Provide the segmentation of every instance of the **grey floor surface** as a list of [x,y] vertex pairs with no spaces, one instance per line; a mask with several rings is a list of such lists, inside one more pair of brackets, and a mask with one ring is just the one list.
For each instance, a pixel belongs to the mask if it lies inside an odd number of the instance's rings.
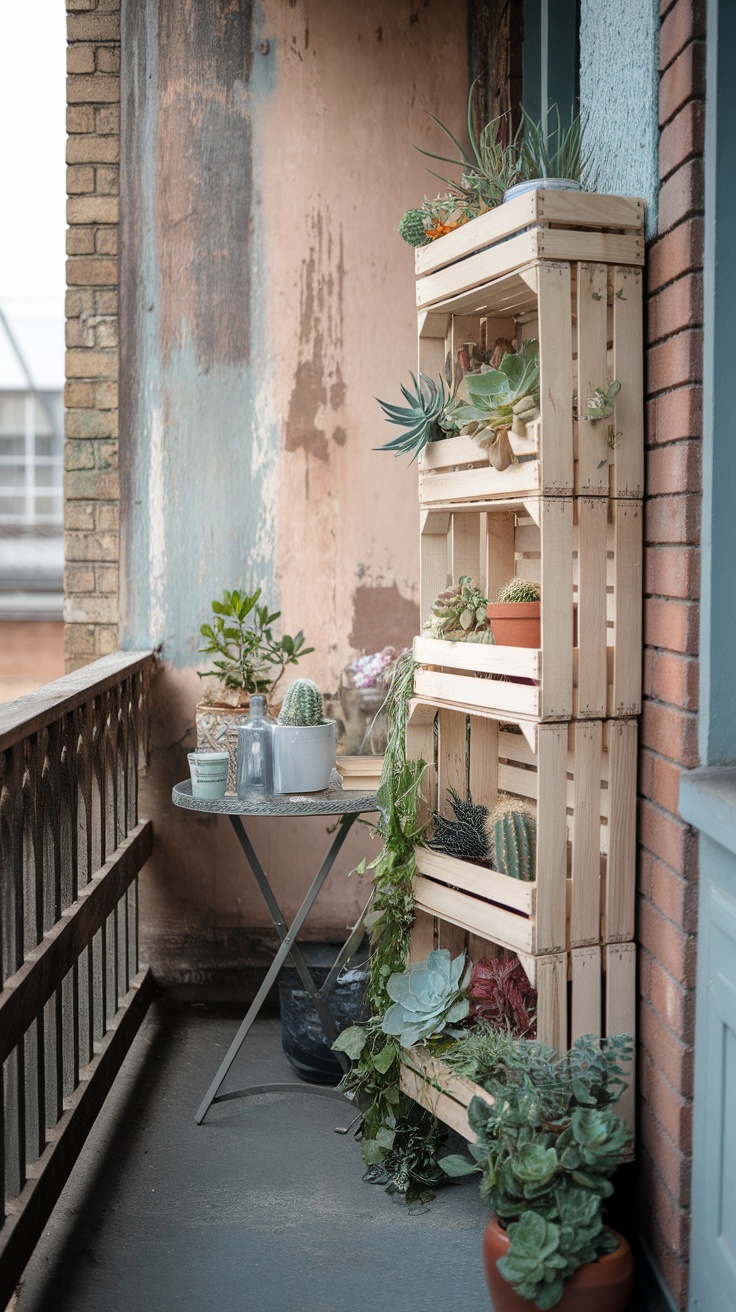
[[[363,1181],[360,1149],[352,1137],[335,1134],[335,1127],[350,1120],[350,1105],[307,1092],[263,1095],[216,1105],[201,1128],[194,1124],[194,1113],[239,1022],[202,1008],[173,1012],[155,1003],[27,1271],[13,1312],[446,1312],[490,1312],[481,1266],[480,1241],[487,1215],[473,1178],[438,1194],[428,1207],[413,1210]],[[293,1077],[281,1052],[278,1020],[262,1020],[251,1034],[228,1081],[228,1088]]]

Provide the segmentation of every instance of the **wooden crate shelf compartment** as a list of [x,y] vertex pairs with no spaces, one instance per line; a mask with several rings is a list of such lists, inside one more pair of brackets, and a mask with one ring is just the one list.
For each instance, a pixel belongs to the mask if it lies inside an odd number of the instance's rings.
[[[540,720],[627,718],[638,715],[641,707],[642,571],[642,502],[593,498],[522,498],[492,505],[432,508],[423,514],[420,550],[421,621],[426,622],[437,594],[464,575],[470,575],[492,601],[510,578],[519,577],[541,584],[541,649],[526,649],[444,641],[423,637],[415,639],[415,656],[422,664],[415,683],[418,694],[440,706],[455,701],[469,712],[502,713]],[[533,680],[530,685],[483,677],[492,675]]]
[[[450,365],[456,371],[459,351],[469,342],[538,338],[540,359],[540,420],[529,426],[526,437],[509,437],[518,462],[500,472],[488,463],[488,455],[465,434],[429,444],[420,457],[420,501],[502,498],[509,495],[614,496],[635,500],[643,495],[644,452],[643,405],[642,273],[639,267],[580,261],[553,263],[541,260],[510,277],[503,277],[459,298],[454,296],[419,315],[419,369],[423,374],[448,376]],[[594,422],[573,419],[573,391],[585,400],[611,377],[622,383],[610,418]],[[448,279],[458,272],[452,265],[440,275]]]
[[630,941],[634,932],[637,724],[633,719],[531,725],[519,725],[526,733],[513,732],[508,722],[443,708],[437,712],[437,726],[421,714],[428,710],[419,700],[415,705],[425,722],[413,731],[412,754],[431,762],[426,783],[430,805],[450,817],[449,788],[493,808],[500,792],[535,804],[537,823],[536,881],[522,882],[482,866],[423,848],[417,849],[417,902],[421,909],[531,956],[606,942]]
[[[589,1033],[605,1037],[623,1033],[635,1035],[636,1007],[636,946],[632,943],[575,950],[539,959],[536,985],[538,994],[537,1039],[562,1052],[581,1036]],[[474,1095],[493,1103],[491,1095],[479,1085],[454,1073],[445,1063],[422,1048],[402,1050],[400,1084],[404,1092],[470,1141],[474,1139],[467,1120],[467,1109]],[[634,1122],[634,1094],[633,1081],[615,1108],[632,1129]]]

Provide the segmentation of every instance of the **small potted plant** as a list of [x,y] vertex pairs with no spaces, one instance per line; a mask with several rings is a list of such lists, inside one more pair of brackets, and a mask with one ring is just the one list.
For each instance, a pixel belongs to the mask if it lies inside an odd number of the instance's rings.
[[605,1225],[601,1208],[614,1191],[610,1177],[628,1154],[631,1132],[612,1107],[626,1085],[622,1070],[631,1062],[633,1041],[623,1034],[602,1041],[589,1034],[577,1040],[570,1052],[559,1057],[552,1049],[523,1039],[511,1042],[508,1034],[488,1029],[472,1042],[484,1065],[483,1085],[494,1101],[473,1098],[467,1115],[477,1141],[469,1145],[472,1161],[454,1155],[441,1160],[442,1168],[452,1177],[480,1171],[482,1193],[495,1215],[485,1231],[483,1250],[486,1275],[495,1312],[526,1312],[555,1308],[562,1312],[626,1312],[633,1287],[633,1260],[628,1242]]
[[248,716],[251,694],[266,695],[269,710],[275,710],[276,691],[287,665],[297,664],[299,659],[315,650],[305,646],[304,632],[275,638],[272,627],[280,617],[280,612],[271,612],[267,605],[259,604],[262,592],[259,587],[252,595],[242,591],[225,591],[221,600],[212,600],[212,620],[201,625],[200,633],[204,641],[199,650],[202,655],[215,657],[211,669],[199,672],[202,679],[215,678],[215,686],[208,690],[196,709],[197,745],[199,750],[225,750],[229,751],[228,791],[235,791],[237,756],[237,732]]
[[519,578],[513,578],[500,589],[497,603],[488,604],[487,613],[495,641],[498,645],[539,648],[541,644],[541,590],[538,584]]
[[486,644],[493,643],[494,639],[487,616],[488,601],[470,576],[461,576],[459,583],[441,592],[433,604],[429,619],[425,622],[424,631],[427,637],[449,641],[462,641]]
[[327,788],[336,762],[336,721],[324,718],[324,706],[322,694],[314,681],[298,678],[288,687],[274,731],[274,780],[276,793],[303,793],[320,791]]

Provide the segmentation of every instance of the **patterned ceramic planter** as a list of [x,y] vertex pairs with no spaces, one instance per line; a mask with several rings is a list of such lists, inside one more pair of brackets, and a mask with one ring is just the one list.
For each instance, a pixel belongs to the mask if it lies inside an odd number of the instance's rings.
[[248,706],[229,707],[209,705],[201,702],[196,709],[197,749],[201,751],[227,751],[229,756],[227,784],[227,792],[233,795],[236,791],[237,751],[238,729],[247,720],[249,713]]

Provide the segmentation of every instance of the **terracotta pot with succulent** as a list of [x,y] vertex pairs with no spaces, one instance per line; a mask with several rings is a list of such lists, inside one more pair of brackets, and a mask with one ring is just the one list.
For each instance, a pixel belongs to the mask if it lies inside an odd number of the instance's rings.
[[200,677],[214,682],[196,708],[197,744],[199,750],[227,750],[229,754],[228,791],[235,792],[236,782],[238,729],[248,717],[251,694],[266,695],[268,710],[277,711],[276,691],[285,669],[315,649],[305,646],[304,632],[275,638],[272,627],[280,617],[280,612],[271,612],[268,606],[260,604],[261,592],[259,587],[252,595],[242,591],[225,591],[221,600],[212,600],[212,622],[201,624],[200,633],[204,641],[199,650],[202,655],[214,657],[211,669],[200,672]]
[[631,1064],[632,1039],[622,1034],[602,1041],[590,1035],[579,1038],[568,1053],[561,1056],[541,1045],[488,1027],[462,1037],[446,1059],[456,1071],[482,1084],[494,1102],[473,1098],[467,1115],[477,1141],[468,1146],[473,1161],[453,1154],[440,1162],[450,1177],[481,1172],[481,1192],[495,1214],[484,1236],[483,1253],[487,1279],[495,1312],[531,1312],[532,1307],[572,1312],[626,1312],[633,1287],[633,1259],[627,1241],[605,1225],[601,1209],[614,1190],[610,1178],[628,1153],[631,1133],[612,1107],[626,1085],[622,1072]]
[[541,647],[541,591],[538,584],[519,578],[513,578],[501,589],[497,602],[488,605],[487,612],[496,643],[500,645],[536,648]]
[[320,791],[328,787],[336,761],[336,721],[325,718],[323,697],[317,685],[311,680],[297,679],[290,684],[274,729],[274,786],[277,793],[297,794]]

